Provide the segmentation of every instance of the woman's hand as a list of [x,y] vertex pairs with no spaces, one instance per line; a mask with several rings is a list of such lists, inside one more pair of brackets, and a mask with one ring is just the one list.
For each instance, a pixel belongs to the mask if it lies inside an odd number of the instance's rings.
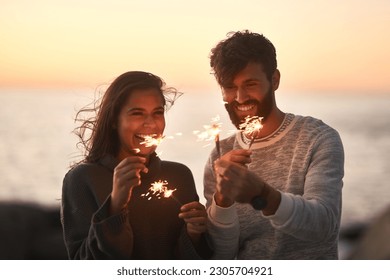
[[146,159],[142,157],[133,156],[126,158],[119,163],[114,170],[113,181],[113,188],[111,194],[110,208],[109,211],[111,215],[119,213],[122,209],[126,208],[128,203],[130,200],[133,187],[140,185],[140,172],[144,172],[147,173],[148,171],[145,165]]
[[179,214],[179,218],[181,218],[185,221],[188,235],[189,235],[193,243],[196,244],[199,240],[201,236],[207,229],[207,213],[204,206],[198,201],[193,201],[182,206],[180,210],[182,211]]

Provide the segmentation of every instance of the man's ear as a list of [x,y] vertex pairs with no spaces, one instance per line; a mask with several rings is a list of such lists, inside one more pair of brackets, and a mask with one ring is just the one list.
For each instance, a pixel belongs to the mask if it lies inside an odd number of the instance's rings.
[[273,74],[272,77],[272,85],[273,91],[276,91],[278,89],[280,81],[280,77],[281,77],[280,73],[278,69],[276,69]]

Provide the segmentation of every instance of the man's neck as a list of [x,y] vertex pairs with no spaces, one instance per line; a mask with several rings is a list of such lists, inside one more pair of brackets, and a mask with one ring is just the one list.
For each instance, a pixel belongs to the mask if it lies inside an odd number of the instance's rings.
[[262,123],[263,126],[256,138],[263,138],[268,136],[275,132],[280,126],[282,124],[285,117],[285,113],[280,110],[276,107],[275,108]]

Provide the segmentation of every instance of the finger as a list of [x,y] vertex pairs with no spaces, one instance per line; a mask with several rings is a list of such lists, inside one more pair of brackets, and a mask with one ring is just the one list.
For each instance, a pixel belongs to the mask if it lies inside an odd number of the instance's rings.
[[193,201],[183,205],[180,210],[184,212],[187,211],[194,209],[198,209],[201,210],[206,208],[203,205],[197,201]]
[[114,175],[120,176],[124,176],[124,175],[129,173],[133,174],[135,172],[138,174],[146,169],[147,169],[145,165],[141,163],[132,163],[130,164],[118,167],[117,166],[114,170]]
[[146,160],[144,157],[135,156],[131,156],[126,158],[119,163],[116,168],[120,170],[125,169],[129,167],[136,168],[138,168],[144,172],[147,173],[148,171],[147,167],[145,166]]
[[200,234],[207,231],[207,225],[205,224],[199,224],[187,223],[186,225],[188,234],[189,233],[196,233]]
[[199,210],[194,209],[187,211],[183,212],[183,211],[179,213],[179,218],[186,219],[197,218],[199,217],[203,218],[207,217],[207,213],[205,209]]
[[127,187],[136,186],[141,184],[141,180],[140,169],[133,169],[131,170],[116,170],[114,173],[114,181],[115,185],[120,186]]
[[247,164],[251,162],[251,158],[249,156],[239,155],[232,155],[230,160],[235,163],[241,164],[243,165]]
[[205,225],[199,225],[187,224],[187,232],[190,233],[198,233],[200,234],[206,231],[207,230],[207,226]]
[[133,163],[141,163],[145,164],[146,163],[146,159],[144,157],[136,156],[130,156],[132,157],[127,157],[120,162],[117,166],[118,167],[126,166],[127,165]]
[[203,217],[192,217],[194,218],[182,219],[187,223],[189,223],[199,225],[206,224],[207,222],[207,218]]
[[226,179],[230,179],[238,176],[242,176],[247,170],[246,168],[239,164],[223,160],[218,160],[215,165],[215,167],[217,174],[218,174]]
[[232,156],[230,155],[244,155],[249,156],[253,153],[252,152],[251,150],[243,149],[234,149],[224,155]]
[[246,161],[250,160],[250,156],[251,156],[252,152],[251,150],[241,149],[235,149],[237,150],[232,150],[232,151],[226,154],[222,157],[222,159],[232,161],[239,161],[243,160]]

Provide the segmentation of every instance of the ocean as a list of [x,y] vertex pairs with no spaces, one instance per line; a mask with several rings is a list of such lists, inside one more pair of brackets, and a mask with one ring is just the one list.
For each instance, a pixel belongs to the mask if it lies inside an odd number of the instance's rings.
[[[95,90],[13,90],[0,89],[0,201],[11,201],[34,202],[45,205],[60,205],[62,180],[71,163],[80,159],[81,151],[76,147],[77,137],[71,132],[75,127],[74,119],[76,111],[94,100]],[[343,197],[342,225],[369,221],[390,204],[390,95],[363,95],[314,93],[308,94],[300,94],[278,91],[276,96],[279,107],[284,111],[302,115],[309,115],[321,119],[339,131],[345,150],[345,171]],[[221,138],[227,137],[234,129],[227,116],[218,92],[187,92],[177,100],[175,104],[167,113],[166,138],[158,148],[160,158],[182,162],[187,165],[193,172],[201,202],[204,202],[202,180],[203,168],[214,143],[198,141],[194,131],[203,129],[203,125],[209,124],[214,117],[220,116],[222,127]]]

